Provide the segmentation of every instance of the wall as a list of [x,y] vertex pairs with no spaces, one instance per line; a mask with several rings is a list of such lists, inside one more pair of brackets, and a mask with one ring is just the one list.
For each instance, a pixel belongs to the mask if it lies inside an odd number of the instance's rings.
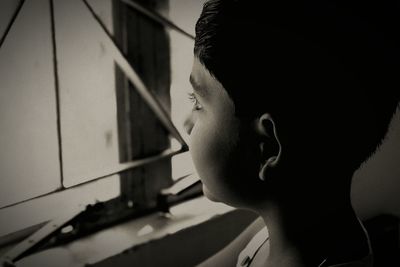
[[393,119],[387,136],[377,153],[360,168],[355,174],[353,179],[352,194],[352,200],[355,209],[361,218],[365,219],[370,218],[376,215],[386,213],[395,215],[400,218],[400,109],[398,109]]

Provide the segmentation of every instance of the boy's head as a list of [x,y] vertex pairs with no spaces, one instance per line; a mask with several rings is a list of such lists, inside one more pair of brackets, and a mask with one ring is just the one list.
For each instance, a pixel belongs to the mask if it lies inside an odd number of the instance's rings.
[[398,9],[388,3],[377,5],[346,3],[335,1],[210,0],[205,5],[196,26],[195,53],[195,63],[206,70],[226,92],[233,104],[235,117],[241,122],[236,139],[248,139],[250,143],[260,139],[256,135],[242,128],[252,126],[257,119],[262,125],[262,132],[269,136],[275,135],[274,140],[265,142],[264,146],[272,151],[264,159],[274,159],[282,153],[279,164],[288,169],[324,171],[346,178],[342,181],[347,183],[352,174],[375,150],[383,138],[398,102],[398,82],[395,77],[399,70],[399,52],[396,48],[399,40],[395,28]]

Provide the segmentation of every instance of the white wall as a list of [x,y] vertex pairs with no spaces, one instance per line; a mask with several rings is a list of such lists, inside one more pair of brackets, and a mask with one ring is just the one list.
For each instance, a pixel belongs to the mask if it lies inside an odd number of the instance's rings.
[[369,218],[379,214],[386,213],[396,215],[400,218],[400,111],[399,108],[393,120],[387,137],[377,153],[358,170],[353,177],[352,198],[354,207],[361,218]]

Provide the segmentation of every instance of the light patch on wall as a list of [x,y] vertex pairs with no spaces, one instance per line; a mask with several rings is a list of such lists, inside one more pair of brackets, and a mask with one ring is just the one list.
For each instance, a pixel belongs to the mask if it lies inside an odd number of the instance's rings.
[[141,237],[142,236],[152,233],[154,230],[154,229],[151,225],[147,225],[145,226],[138,231],[137,236]]
[[397,112],[392,120],[390,129],[384,141],[376,153],[354,174],[352,186],[352,203],[358,215],[363,219],[370,218],[377,215],[384,214],[392,214],[400,217],[400,166],[399,162],[400,156],[400,108]]

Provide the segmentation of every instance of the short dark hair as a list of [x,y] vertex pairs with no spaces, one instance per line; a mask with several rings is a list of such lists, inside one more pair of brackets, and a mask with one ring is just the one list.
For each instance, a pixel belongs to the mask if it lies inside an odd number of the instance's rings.
[[391,119],[397,106],[399,97],[399,85],[397,78],[399,71],[399,36],[397,31],[399,8],[395,1],[374,1],[374,5],[352,1],[305,1],[233,0],[210,0],[205,3],[200,17],[197,22],[194,52],[200,61],[224,87],[234,102],[237,116],[253,116],[267,111],[287,129],[282,133],[293,152],[305,151],[323,153],[322,161],[341,158],[353,171],[374,152],[384,137]]

